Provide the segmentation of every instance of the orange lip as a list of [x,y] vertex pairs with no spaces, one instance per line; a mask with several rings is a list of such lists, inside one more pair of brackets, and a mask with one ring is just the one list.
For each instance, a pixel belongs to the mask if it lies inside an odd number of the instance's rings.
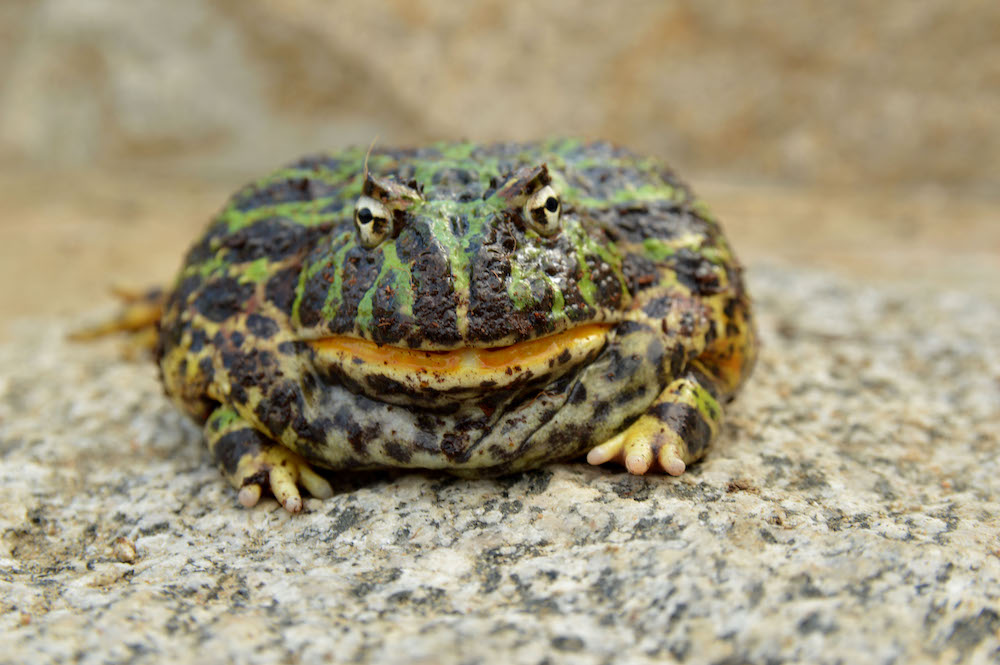
[[588,324],[556,334],[503,347],[491,348],[467,348],[445,351],[423,351],[385,345],[381,346],[366,340],[343,336],[323,338],[310,342],[314,349],[323,353],[342,352],[370,364],[391,365],[416,371],[423,369],[436,372],[445,372],[477,368],[487,371],[505,370],[509,367],[532,365],[558,356],[565,350],[583,341],[589,341],[595,337],[603,338],[610,326],[606,324]]
[[390,346],[379,346],[372,342],[352,337],[338,336],[309,341],[321,362],[338,367],[343,372],[359,380],[376,371],[415,389],[430,387],[439,389],[470,388],[486,384],[499,387],[513,383],[524,375],[544,376],[563,373],[578,361],[603,347],[610,324],[586,324],[557,334],[496,348],[466,348],[444,351],[423,351]]

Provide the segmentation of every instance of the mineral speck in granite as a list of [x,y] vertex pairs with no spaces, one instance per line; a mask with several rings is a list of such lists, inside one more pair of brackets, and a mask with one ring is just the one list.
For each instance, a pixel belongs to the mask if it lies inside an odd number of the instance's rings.
[[567,463],[501,479],[464,480],[421,472],[332,476],[338,494],[328,501],[307,500],[303,515],[289,516],[272,501],[245,511],[209,463],[197,430],[164,400],[151,365],[124,361],[114,342],[80,346],[65,342],[66,321],[22,321],[0,352],[0,662],[204,662],[519,663],[808,662],[812,663],[995,662],[1000,658],[1000,469],[1000,301],[971,294],[861,285],[806,271],[756,266],[749,271],[764,344],[758,371],[732,408],[723,438],[705,460],[680,477],[631,477],[621,471]]

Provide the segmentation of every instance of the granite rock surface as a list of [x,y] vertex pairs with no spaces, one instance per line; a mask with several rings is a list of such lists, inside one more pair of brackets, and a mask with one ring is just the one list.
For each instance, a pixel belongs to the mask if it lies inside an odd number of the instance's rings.
[[570,663],[813,663],[996,662],[1000,655],[1000,298],[964,292],[864,285],[812,271],[752,265],[749,272],[764,344],[757,372],[731,408],[723,437],[704,461],[680,477],[631,477],[620,470],[567,463],[495,480],[464,480],[421,472],[331,476],[337,495],[326,501],[308,499],[303,514],[289,516],[272,500],[244,510],[209,461],[198,431],[164,399],[151,364],[126,360],[113,340],[80,347],[66,341],[67,319],[21,320],[0,354],[0,662],[145,663],[149,662]]

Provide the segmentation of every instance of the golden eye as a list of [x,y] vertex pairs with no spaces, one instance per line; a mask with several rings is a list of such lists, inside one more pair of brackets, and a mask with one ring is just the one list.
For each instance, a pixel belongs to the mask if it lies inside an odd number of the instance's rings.
[[374,248],[388,235],[392,225],[392,214],[384,204],[373,198],[366,196],[361,196],[355,204],[354,220],[360,242],[366,248]]
[[551,235],[558,231],[560,226],[561,203],[555,190],[547,184],[532,195],[525,205],[525,216],[531,225],[539,234],[547,236]]

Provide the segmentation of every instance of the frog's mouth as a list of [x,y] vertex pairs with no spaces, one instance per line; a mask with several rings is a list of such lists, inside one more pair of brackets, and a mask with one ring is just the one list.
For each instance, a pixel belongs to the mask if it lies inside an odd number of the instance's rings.
[[445,351],[424,351],[378,344],[354,337],[334,336],[309,341],[318,366],[358,387],[373,398],[392,403],[438,405],[443,401],[457,401],[479,397],[498,391],[506,391],[549,383],[598,355],[605,345],[611,325],[605,324],[586,324],[563,332],[502,347],[486,348],[462,348]]

